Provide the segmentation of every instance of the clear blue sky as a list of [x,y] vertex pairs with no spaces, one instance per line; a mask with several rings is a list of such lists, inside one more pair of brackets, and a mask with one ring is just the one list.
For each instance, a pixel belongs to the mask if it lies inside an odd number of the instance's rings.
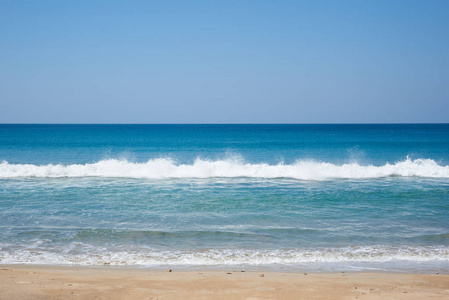
[[413,0],[331,1],[41,1],[14,1],[0,0],[0,123],[318,123],[449,122],[449,1]]

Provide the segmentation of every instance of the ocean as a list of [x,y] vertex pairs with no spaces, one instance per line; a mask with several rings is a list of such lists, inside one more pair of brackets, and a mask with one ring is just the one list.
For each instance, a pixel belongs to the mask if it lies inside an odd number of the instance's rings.
[[4,125],[0,126],[0,264],[27,264],[130,267],[149,268],[304,271],[315,272],[357,271],[421,272],[449,272],[449,124],[281,125]]

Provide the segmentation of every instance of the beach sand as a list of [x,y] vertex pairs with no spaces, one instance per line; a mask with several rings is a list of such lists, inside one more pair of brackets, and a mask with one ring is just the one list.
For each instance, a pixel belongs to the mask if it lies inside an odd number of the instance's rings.
[[173,270],[172,272],[110,267],[98,268],[39,266],[4,266],[0,266],[0,299],[215,299],[378,299],[449,299],[449,275],[445,274],[362,273],[312,273],[244,272],[240,270],[222,271],[179,271]]

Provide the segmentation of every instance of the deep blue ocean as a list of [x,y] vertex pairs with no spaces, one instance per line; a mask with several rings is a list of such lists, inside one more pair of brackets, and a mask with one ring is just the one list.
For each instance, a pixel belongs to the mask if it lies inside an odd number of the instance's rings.
[[301,271],[350,271],[449,272],[449,124],[353,125],[7,125],[0,125],[0,264],[28,264],[116,266],[191,269],[217,268],[251,270],[262,269]]

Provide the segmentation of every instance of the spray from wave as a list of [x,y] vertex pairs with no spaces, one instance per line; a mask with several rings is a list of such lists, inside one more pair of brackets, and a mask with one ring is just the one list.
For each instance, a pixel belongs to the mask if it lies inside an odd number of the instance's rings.
[[292,164],[281,164],[272,165],[264,163],[250,164],[237,159],[216,160],[214,161],[198,159],[192,164],[178,164],[173,160],[165,158],[152,159],[144,163],[136,163],[125,160],[107,159],[95,163],[63,165],[59,164],[55,165],[11,164],[5,161],[0,164],[0,178],[40,177],[44,178],[49,177],[55,178],[70,177],[97,177],[130,178],[165,179],[176,178],[236,178],[240,177],[255,178],[289,178],[303,180],[356,179],[394,177],[449,178],[449,166],[443,166],[431,159],[412,159],[408,158],[393,164],[387,163],[381,166],[367,165],[361,165],[357,163],[351,163],[338,165],[326,162],[304,161],[298,161]]

